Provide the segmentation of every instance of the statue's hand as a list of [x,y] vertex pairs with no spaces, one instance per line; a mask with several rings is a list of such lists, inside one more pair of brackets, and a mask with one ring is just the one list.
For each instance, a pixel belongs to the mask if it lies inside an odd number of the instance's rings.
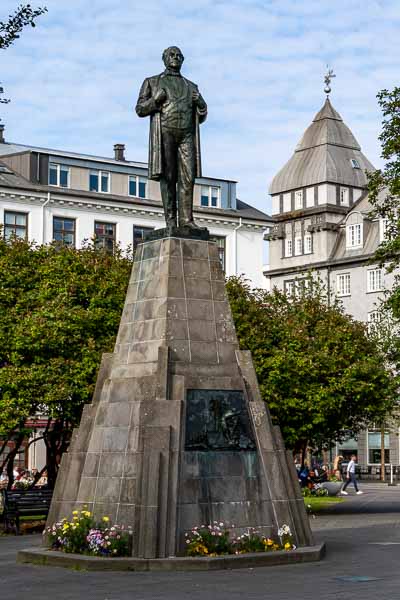
[[200,93],[196,90],[192,92],[192,101],[196,106],[200,98]]
[[166,91],[162,88],[160,88],[156,93],[154,97],[157,105],[161,105],[167,98],[167,96]]

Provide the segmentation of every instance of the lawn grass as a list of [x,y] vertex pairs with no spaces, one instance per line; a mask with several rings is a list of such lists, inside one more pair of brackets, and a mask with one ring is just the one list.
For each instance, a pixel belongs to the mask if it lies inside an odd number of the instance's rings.
[[309,512],[315,513],[323,511],[323,509],[329,507],[330,505],[343,502],[343,498],[337,497],[324,496],[320,497],[316,496],[312,496],[308,497],[305,497],[304,500],[305,505]]

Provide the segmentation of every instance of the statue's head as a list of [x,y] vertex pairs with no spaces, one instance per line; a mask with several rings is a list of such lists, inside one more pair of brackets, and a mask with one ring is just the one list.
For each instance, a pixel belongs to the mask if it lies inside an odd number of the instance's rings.
[[178,71],[181,69],[182,64],[184,60],[184,56],[179,48],[175,46],[171,46],[164,50],[162,57],[162,59],[166,67]]

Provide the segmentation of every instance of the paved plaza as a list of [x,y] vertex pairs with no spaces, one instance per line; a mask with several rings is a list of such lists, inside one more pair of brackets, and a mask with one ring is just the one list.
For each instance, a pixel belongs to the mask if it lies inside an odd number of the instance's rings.
[[364,496],[349,495],[343,503],[335,505],[328,513],[311,520],[316,540],[325,540],[327,544],[327,556],[322,562],[309,564],[205,573],[91,573],[16,564],[16,552],[20,549],[40,544],[40,536],[0,537],[0,600],[41,600],[45,599],[70,600],[199,600],[259,600],[263,599],[284,600],[309,600],[315,598],[353,600],[388,599],[400,597],[400,573],[399,569],[400,549],[400,486],[391,488],[381,484],[363,484]]

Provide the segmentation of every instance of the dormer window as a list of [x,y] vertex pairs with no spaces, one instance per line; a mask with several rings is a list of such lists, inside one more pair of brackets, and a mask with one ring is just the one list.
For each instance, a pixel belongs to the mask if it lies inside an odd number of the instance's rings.
[[354,224],[346,226],[346,248],[351,249],[358,248],[362,247],[362,223]]
[[360,169],[361,168],[359,162],[355,159],[354,158],[350,159],[350,160],[352,167],[352,168],[356,169]]
[[216,208],[220,206],[220,188],[212,186],[201,186],[201,207],[211,207]]
[[55,163],[49,163],[49,185],[61,187],[69,187],[69,183],[70,173],[69,167],[61,164]]
[[303,190],[299,190],[295,192],[295,210],[298,210],[303,208]]

